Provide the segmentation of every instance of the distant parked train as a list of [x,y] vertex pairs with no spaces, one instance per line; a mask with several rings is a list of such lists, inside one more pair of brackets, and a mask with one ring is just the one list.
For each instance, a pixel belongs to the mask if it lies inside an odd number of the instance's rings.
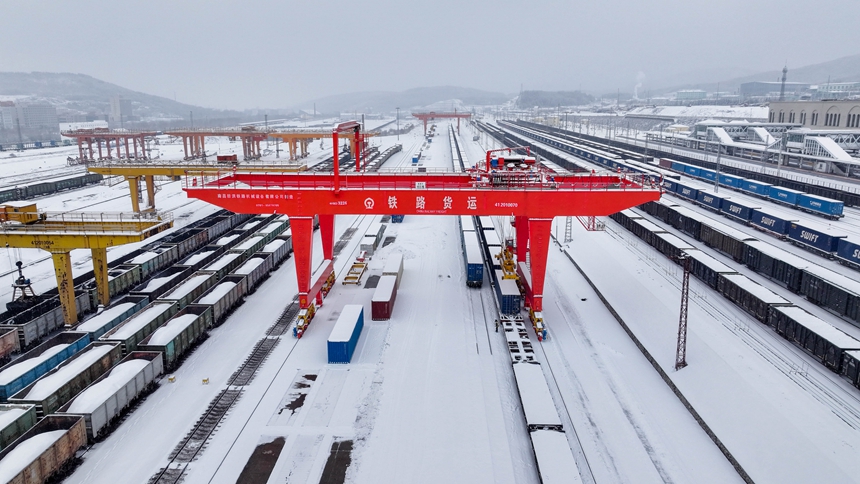
[[99,183],[103,178],[102,174],[90,173],[57,180],[24,184],[16,187],[0,189],[0,203],[17,200],[31,199],[37,197],[49,195],[66,190],[80,188],[93,184]]
[[[843,217],[844,202],[795,190],[720,172],[719,177],[720,185],[794,208],[834,220]],[[715,171],[664,158],[659,163],[661,167],[667,168],[697,178],[711,182],[715,182],[717,175]]]

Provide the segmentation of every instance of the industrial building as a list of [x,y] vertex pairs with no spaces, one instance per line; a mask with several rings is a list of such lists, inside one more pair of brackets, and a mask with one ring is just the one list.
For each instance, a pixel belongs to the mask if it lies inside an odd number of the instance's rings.
[[119,95],[111,96],[110,103],[110,107],[109,122],[111,127],[115,128],[122,127],[123,121],[131,120],[131,116],[133,115],[132,100],[126,99]]
[[860,100],[833,100],[829,101],[800,101],[770,102],[770,108],[769,121],[779,123],[797,123],[804,127],[815,129],[838,128],[860,128]]

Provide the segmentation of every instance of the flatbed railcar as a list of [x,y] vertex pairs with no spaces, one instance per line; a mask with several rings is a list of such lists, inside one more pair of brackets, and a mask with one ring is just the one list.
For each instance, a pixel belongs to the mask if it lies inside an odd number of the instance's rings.
[[38,197],[48,196],[62,191],[83,188],[89,185],[100,183],[103,179],[102,174],[90,173],[54,180],[34,182],[19,185],[14,187],[10,187],[0,190],[0,203],[11,201],[32,199]]

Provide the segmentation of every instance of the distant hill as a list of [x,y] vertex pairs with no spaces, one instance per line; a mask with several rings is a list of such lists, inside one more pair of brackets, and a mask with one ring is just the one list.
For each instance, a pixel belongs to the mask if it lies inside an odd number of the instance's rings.
[[595,98],[593,96],[577,91],[523,91],[518,98],[517,103],[518,107],[523,108],[530,108],[535,106],[544,107],[569,106],[579,106],[588,104],[594,102]]
[[11,72],[0,72],[0,95],[15,96],[29,96],[47,101],[57,106],[86,113],[91,112],[109,113],[110,98],[116,94],[133,101],[134,116],[151,117],[174,117],[187,118],[190,110],[194,112],[195,119],[218,118],[238,118],[243,114],[237,111],[217,110],[182,103],[166,98],[133,91],[83,74],[34,72],[27,73]]
[[[820,84],[826,83],[829,77],[831,82],[860,81],[860,54],[857,54],[825,62],[802,67],[794,68],[790,66],[787,75],[787,81]],[[742,83],[757,81],[777,81],[781,79],[782,71],[782,66],[777,63],[776,69],[745,76],[732,78],[718,82],[679,85],[658,90],[654,92],[671,92],[683,89],[695,88],[710,91],[737,91]]]
[[500,93],[483,91],[477,89],[449,86],[415,88],[399,92],[381,91],[360,92],[328,96],[305,102],[293,108],[308,110],[312,109],[315,103],[317,112],[334,113],[355,111],[385,113],[393,112],[398,106],[402,111],[420,109],[439,103],[450,102],[462,105],[484,105],[501,104],[514,97]]

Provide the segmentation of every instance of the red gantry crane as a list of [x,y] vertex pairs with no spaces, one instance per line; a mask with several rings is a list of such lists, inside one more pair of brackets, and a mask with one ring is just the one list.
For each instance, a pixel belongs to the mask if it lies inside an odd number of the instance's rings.
[[427,131],[427,120],[440,119],[444,118],[457,119],[457,131],[459,135],[460,119],[467,119],[471,118],[471,113],[459,113],[455,111],[453,112],[438,112],[412,113],[413,116],[423,121],[424,129],[424,134],[426,137]]
[[[334,166],[332,173],[263,173],[228,171],[219,174],[187,172],[185,189],[188,195],[238,213],[283,213],[290,217],[300,303],[299,336],[309,323],[315,309],[334,280],[333,250],[334,244],[334,216],[341,214],[374,214],[501,216],[515,216],[516,222],[518,261],[526,261],[526,251],[530,252],[531,274],[521,274],[526,293],[526,302],[532,313],[542,311],[543,291],[552,220],[557,216],[605,216],[661,197],[660,186],[647,176],[615,173],[564,175],[553,174],[535,165],[506,163],[501,156],[493,167],[488,152],[487,165],[470,172],[340,173],[337,150],[339,134],[352,133],[361,140],[360,124],[354,121],[336,125],[333,130]],[[313,218],[319,216],[324,263],[311,273]]]

